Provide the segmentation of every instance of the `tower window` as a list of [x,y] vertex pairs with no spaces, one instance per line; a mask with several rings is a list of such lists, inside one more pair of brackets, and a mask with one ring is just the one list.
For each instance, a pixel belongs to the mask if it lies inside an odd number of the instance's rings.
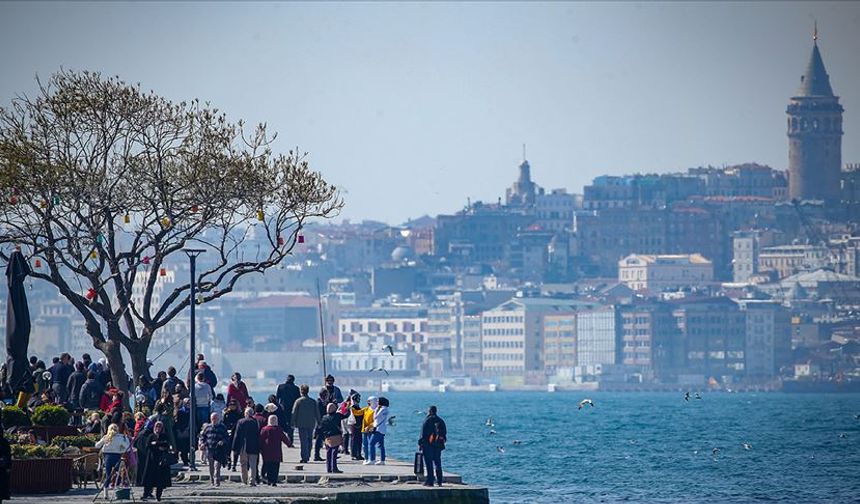
[[801,121],[800,127],[801,131],[806,131],[808,127],[808,121],[806,118],[802,118]]

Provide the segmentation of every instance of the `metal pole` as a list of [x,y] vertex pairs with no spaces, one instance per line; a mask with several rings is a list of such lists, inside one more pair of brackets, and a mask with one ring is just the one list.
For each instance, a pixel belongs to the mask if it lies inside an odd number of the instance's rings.
[[196,470],[196,451],[197,443],[196,420],[196,400],[195,387],[194,364],[196,345],[196,257],[204,250],[194,249],[184,249],[190,260],[190,351],[189,362],[190,366],[189,373],[190,410],[189,427],[189,470]]
[[325,383],[325,379],[327,375],[325,345],[324,323],[323,318],[321,298],[321,293],[319,283],[319,278],[316,279],[316,284],[318,295],[318,304],[320,325],[320,329],[322,348],[323,379],[323,383]]

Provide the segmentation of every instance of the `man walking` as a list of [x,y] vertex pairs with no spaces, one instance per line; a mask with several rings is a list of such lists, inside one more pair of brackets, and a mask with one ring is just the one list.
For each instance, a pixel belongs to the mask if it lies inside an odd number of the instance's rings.
[[287,376],[285,383],[281,384],[277,387],[276,395],[279,408],[283,413],[284,423],[282,427],[291,443],[294,443],[293,433],[294,435],[292,416],[292,410],[295,402],[300,396],[299,388],[294,384],[295,378],[292,374]]
[[427,416],[423,424],[421,436],[418,442],[419,448],[422,451],[427,474],[424,486],[434,486],[434,477],[438,486],[442,486],[443,478],[443,474],[441,466],[441,453],[445,448],[445,444],[447,441],[447,430],[445,422],[437,415],[437,406],[430,406]]
[[[252,486],[256,486],[258,478],[258,459],[260,451],[260,431],[257,420],[254,417],[254,410],[249,407],[244,410],[244,418],[239,421],[236,426],[233,444],[232,448],[235,453],[239,453],[239,457],[241,466],[241,477],[244,484]],[[250,467],[250,480],[248,475]]]
[[300,386],[300,396],[294,403],[291,414],[293,426],[298,428],[299,434],[301,453],[301,463],[307,463],[310,459],[313,433],[319,422],[321,417],[316,401],[308,396],[309,392],[309,387],[306,383]]

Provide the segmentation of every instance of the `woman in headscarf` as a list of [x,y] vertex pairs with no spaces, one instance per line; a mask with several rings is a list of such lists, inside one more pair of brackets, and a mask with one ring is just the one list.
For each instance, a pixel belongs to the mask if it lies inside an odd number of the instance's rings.
[[163,422],[157,421],[154,425],[152,432],[145,431],[144,442],[147,448],[146,459],[142,459],[140,471],[142,474],[141,479],[144,489],[142,501],[152,497],[153,487],[155,491],[155,497],[157,501],[161,500],[164,488],[171,486],[170,460],[168,456],[170,446]]
[[281,427],[278,424],[278,417],[275,415],[270,415],[267,421],[268,425],[261,430],[260,435],[261,454],[263,462],[263,473],[265,481],[272,486],[276,486],[278,479],[279,466],[282,461],[282,452],[281,443],[292,448],[292,444]]
[[[230,439],[230,446],[232,446],[235,438],[236,424],[241,418],[241,413],[239,410],[238,405],[235,399],[231,399],[223,413],[222,422],[225,426],[227,428]],[[236,469],[239,453],[234,451],[232,457],[228,459],[228,469],[232,470]]]

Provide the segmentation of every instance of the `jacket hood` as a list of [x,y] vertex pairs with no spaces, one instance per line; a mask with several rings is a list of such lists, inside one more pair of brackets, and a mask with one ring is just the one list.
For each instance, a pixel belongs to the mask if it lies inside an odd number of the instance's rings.
[[374,409],[377,407],[378,403],[378,398],[375,396],[371,396],[368,398],[368,402]]

